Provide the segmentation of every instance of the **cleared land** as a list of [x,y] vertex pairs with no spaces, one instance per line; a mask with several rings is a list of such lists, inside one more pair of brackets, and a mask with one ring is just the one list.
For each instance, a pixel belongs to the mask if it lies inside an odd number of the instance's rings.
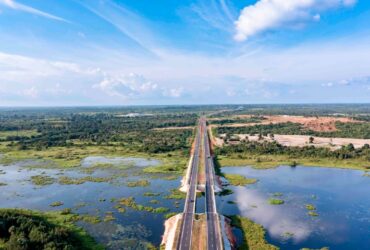
[[[252,126],[256,125],[285,123],[287,122],[296,123],[302,124],[305,128],[315,131],[320,132],[329,132],[336,131],[336,122],[349,123],[359,123],[360,121],[355,120],[351,118],[343,117],[310,117],[300,116],[278,115],[272,116],[263,116],[264,119],[257,123],[239,123],[229,124],[226,126],[233,127],[237,127]],[[235,118],[251,118],[251,115],[238,115],[240,116],[235,116]],[[216,124],[212,126],[217,126]]]
[[[275,141],[282,145],[287,146],[301,147],[308,146],[323,147],[327,147],[333,149],[333,150],[338,149],[349,144],[353,144],[355,148],[361,148],[366,144],[370,144],[370,139],[345,138],[337,138],[317,137],[313,136],[313,143],[310,143],[309,140],[311,136],[303,135],[274,135],[274,137],[272,138],[268,136],[263,136],[262,140],[271,142]],[[261,141],[258,135],[240,134],[235,134],[240,140]],[[222,146],[224,143],[223,139],[215,138],[214,140],[217,146]],[[224,134],[219,136],[224,138]],[[236,141],[231,143],[237,143]]]

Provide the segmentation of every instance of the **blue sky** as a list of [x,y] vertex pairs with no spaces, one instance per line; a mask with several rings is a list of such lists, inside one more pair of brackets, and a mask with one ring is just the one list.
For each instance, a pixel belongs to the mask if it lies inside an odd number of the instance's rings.
[[370,2],[362,0],[163,0],[87,0],[0,0],[0,106],[124,105],[161,104],[272,103],[337,103],[370,102]]

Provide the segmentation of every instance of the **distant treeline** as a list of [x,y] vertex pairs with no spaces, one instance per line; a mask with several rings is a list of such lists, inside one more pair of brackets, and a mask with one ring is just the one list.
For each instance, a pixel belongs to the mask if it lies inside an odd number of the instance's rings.
[[259,155],[257,154],[282,155],[287,155],[291,157],[321,158],[349,159],[355,158],[359,158],[364,157],[370,162],[370,148],[368,144],[359,149],[355,149],[353,145],[351,144],[344,146],[340,149],[333,151],[327,148],[323,148],[311,146],[299,147],[292,147],[284,146],[276,142],[265,142],[248,141],[235,145],[228,145],[221,148],[216,148],[215,152],[217,156],[218,155],[227,155],[238,154],[241,156],[245,153]]
[[216,134],[247,134],[256,135],[260,134],[266,136],[269,134],[297,135],[306,135],[322,137],[328,137],[335,138],[333,137],[344,138],[355,138],[370,139],[370,123],[348,123],[336,122],[336,126],[337,130],[330,132],[319,132],[311,130],[304,128],[301,124],[297,123],[287,122],[288,123],[268,124],[259,124],[254,126],[236,127],[229,127],[225,126],[216,128]]
[[1,116],[0,131],[11,131],[36,130],[39,134],[28,137],[26,136],[8,136],[2,141],[9,141],[16,145],[22,150],[33,148],[40,150],[50,147],[61,146],[70,146],[74,145],[74,141],[79,141],[78,145],[121,145],[139,151],[154,153],[167,152],[180,149],[187,150],[190,145],[190,139],[193,133],[192,129],[161,130],[159,128],[172,127],[195,126],[198,116],[195,114],[160,114],[148,116],[129,117],[119,116],[107,113],[99,113],[95,114],[76,114],[50,118],[45,119],[45,116],[31,116],[25,117],[16,115],[12,116]]

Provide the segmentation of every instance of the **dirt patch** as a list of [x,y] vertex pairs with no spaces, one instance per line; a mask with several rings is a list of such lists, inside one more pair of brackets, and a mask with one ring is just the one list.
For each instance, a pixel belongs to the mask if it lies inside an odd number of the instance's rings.
[[165,249],[167,250],[171,250],[176,248],[177,244],[177,236],[179,229],[179,225],[181,225],[182,214],[179,214],[172,217],[165,221],[165,231],[163,236],[162,239],[161,245],[165,246]]
[[192,243],[191,248],[195,250],[200,250],[207,249],[207,221],[205,213],[200,215],[196,215],[193,224],[192,239]]
[[[356,123],[361,122],[351,118],[343,117],[312,117],[296,116],[280,115],[278,116],[264,116],[265,119],[258,123],[243,123],[229,124],[226,126],[233,127],[253,126],[261,124],[268,124],[273,123],[271,124],[285,123],[289,122],[302,124],[304,128],[319,132],[331,132],[337,130],[335,124],[336,122],[349,123]],[[241,118],[245,118],[247,116],[237,116]]]
[[178,130],[193,129],[196,127],[194,126],[185,126],[183,127],[171,127],[155,128],[151,129],[154,130],[159,131],[168,130]]
[[[304,147],[304,146],[327,147],[334,150],[340,148],[349,144],[353,144],[355,148],[361,148],[366,144],[370,144],[370,139],[341,138],[314,137],[313,143],[309,143],[309,138],[312,136],[300,135],[274,135],[274,139],[268,136],[263,136],[262,140],[259,140],[259,136],[255,135],[253,136],[246,134],[237,134],[241,141],[247,138],[250,141],[267,141],[271,142],[275,140],[277,142],[282,145],[287,146]],[[238,143],[237,141],[232,143]]]

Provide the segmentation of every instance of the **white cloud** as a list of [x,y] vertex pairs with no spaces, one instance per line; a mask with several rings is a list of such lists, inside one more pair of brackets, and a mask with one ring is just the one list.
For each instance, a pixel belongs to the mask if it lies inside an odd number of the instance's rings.
[[158,85],[147,80],[144,76],[132,73],[126,75],[116,76],[108,75],[106,72],[104,79],[100,83],[93,86],[93,88],[97,88],[100,89],[110,96],[116,96],[124,98],[127,98],[139,96],[146,94],[150,94],[158,88]]
[[32,98],[34,99],[38,97],[39,95],[39,90],[34,86],[31,87],[31,88],[23,90],[21,93],[23,96]]
[[174,88],[166,89],[163,91],[163,95],[166,96],[176,98],[178,98],[182,96],[184,92],[184,88],[182,87],[177,87],[179,88]]
[[13,0],[0,0],[0,5],[2,5],[7,6],[7,7],[12,9],[21,11],[32,14],[55,20],[69,23],[70,22],[60,17],[44,12],[26,5],[22,4],[19,3]]
[[234,37],[236,41],[243,41],[252,36],[264,31],[274,29],[289,24],[295,24],[303,21],[307,21],[311,19],[318,20],[320,16],[317,12],[326,10],[328,9],[342,6],[347,7],[355,5],[357,0],[259,0],[256,4],[247,6],[243,9],[238,19],[235,23],[236,33]]

